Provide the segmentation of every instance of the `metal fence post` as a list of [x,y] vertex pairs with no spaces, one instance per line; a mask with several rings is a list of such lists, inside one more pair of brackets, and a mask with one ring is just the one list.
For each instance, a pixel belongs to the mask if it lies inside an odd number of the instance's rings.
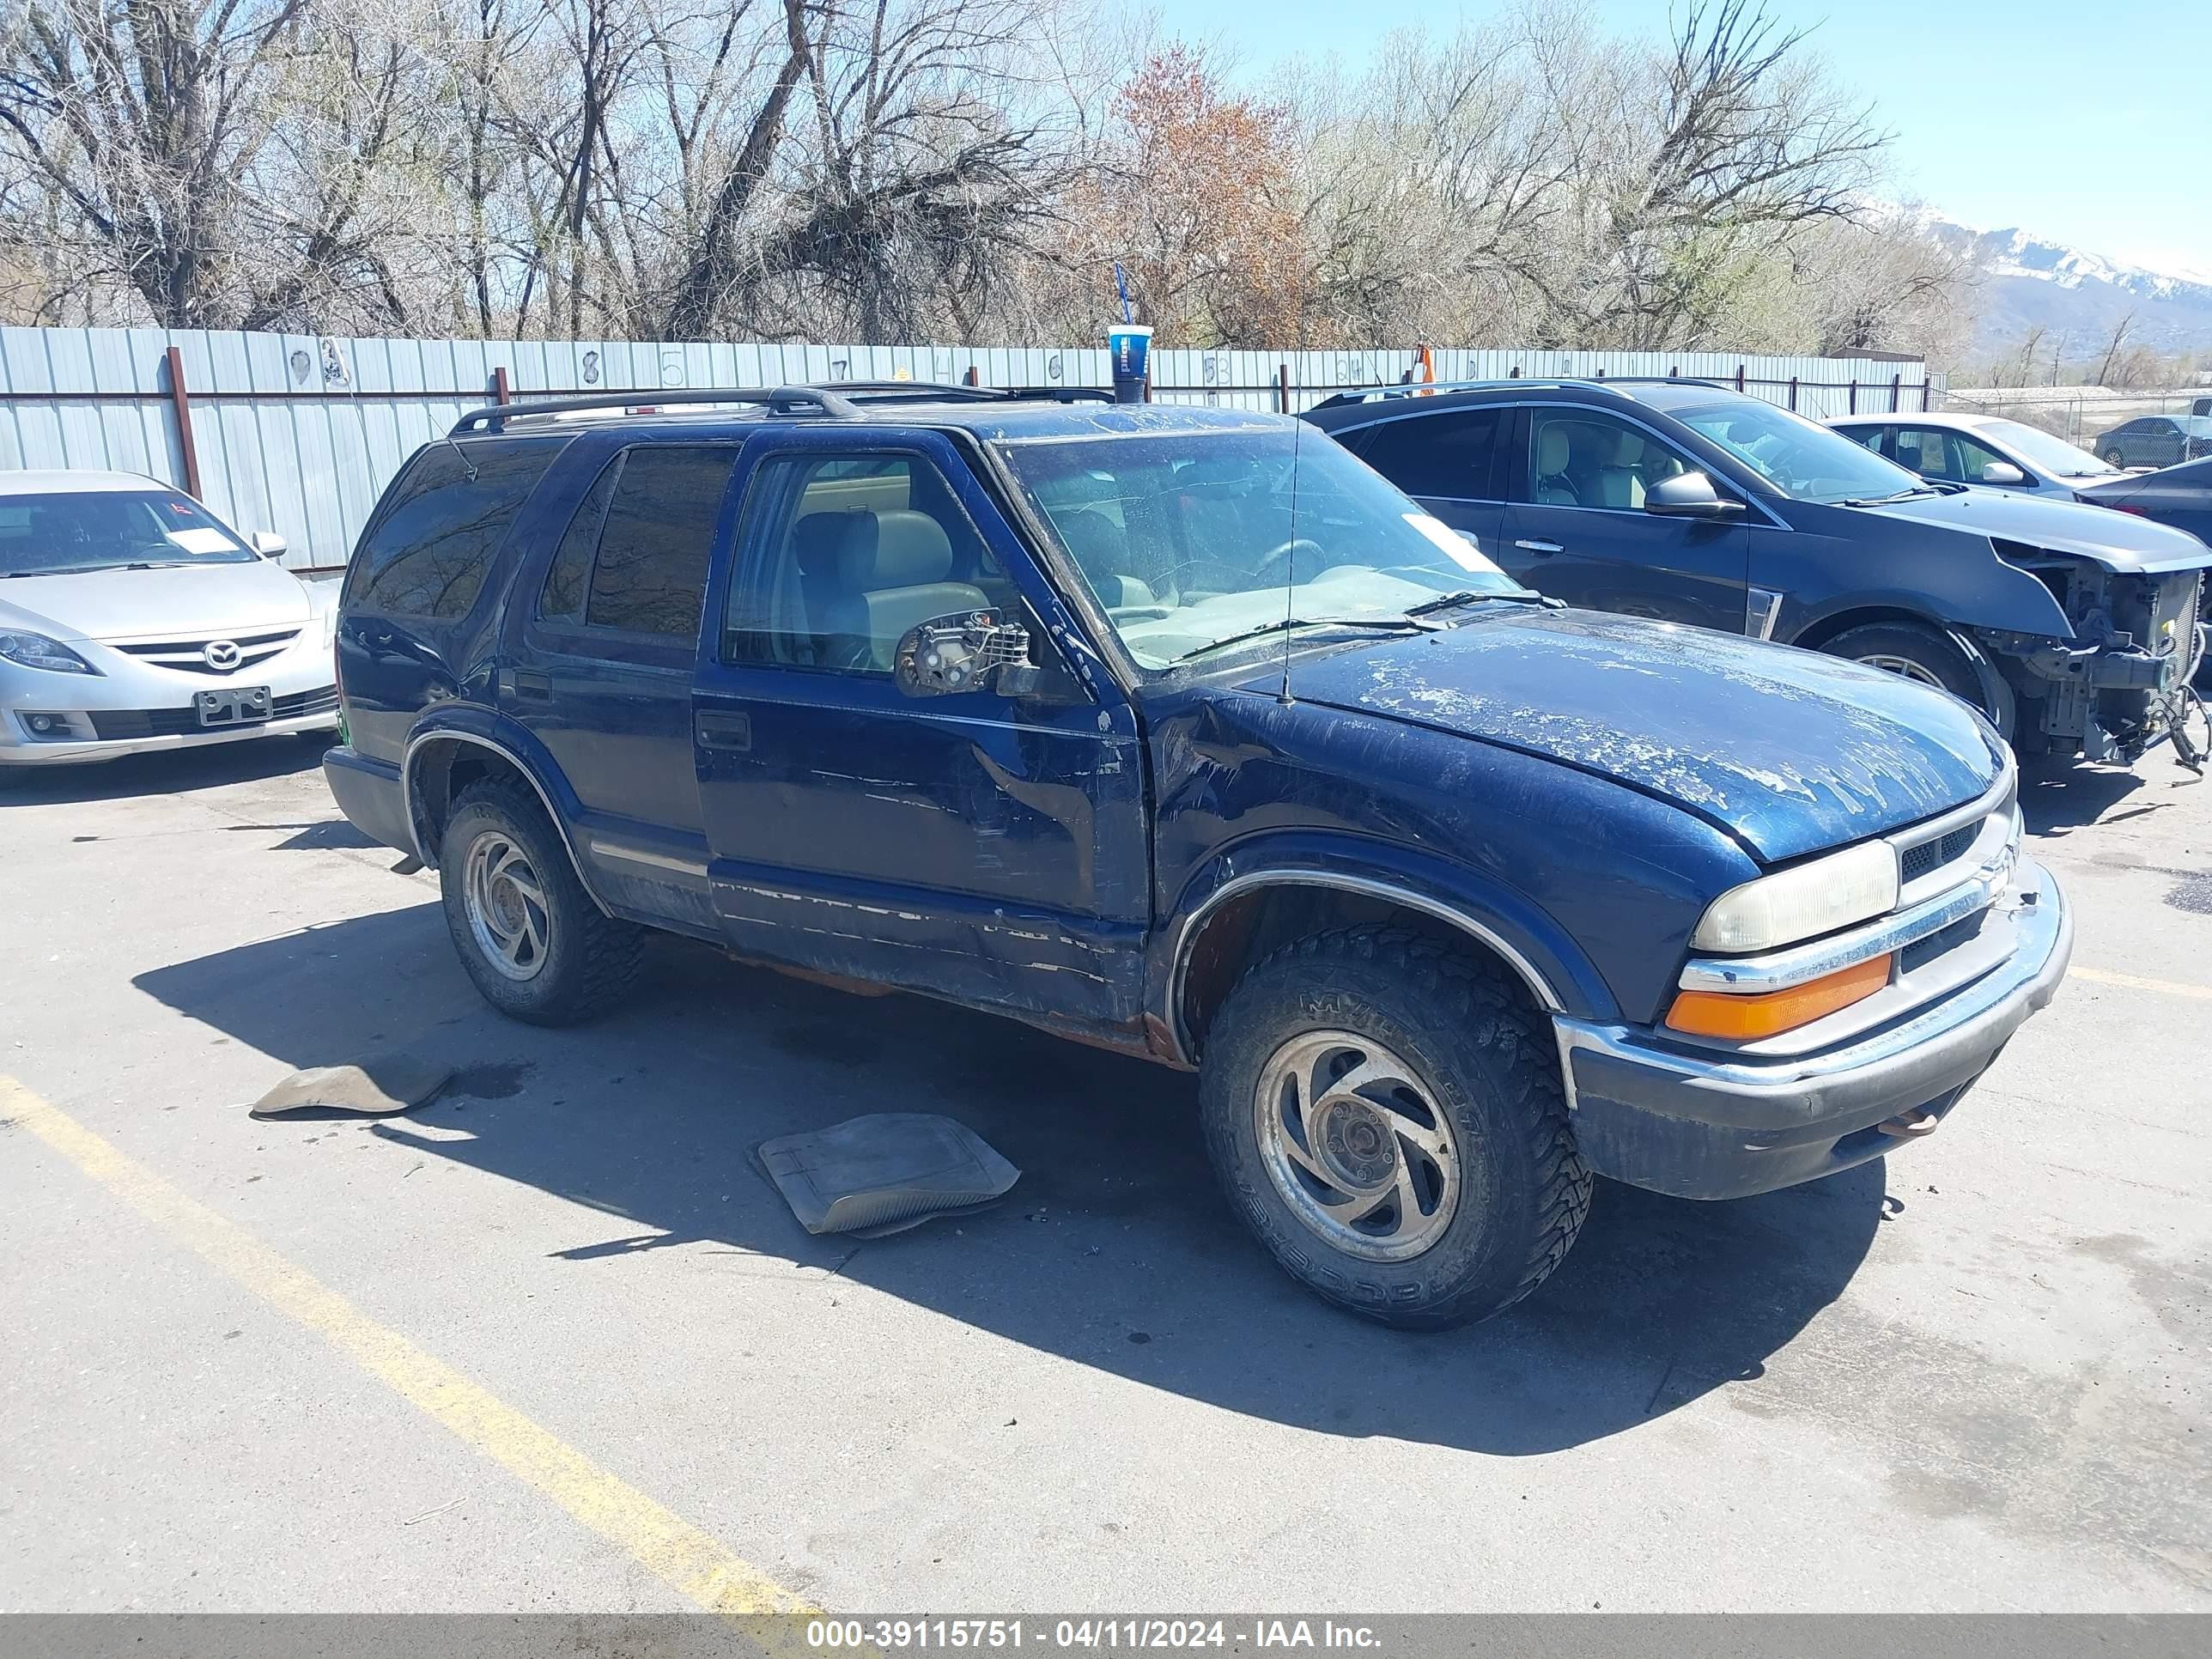
[[1930,407],[1930,384],[1924,377],[1920,385],[1921,401],[1920,405],[1922,412],[1926,412]]
[[1798,393],[1799,381],[1798,377],[1793,375],[1789,381],[1789,408],[1793,413],[1796,410],[1798,404]]
[[972,363],[965,371],[964,384],[969,386],[980,387],[981,384],[979,368]]
[[503,365],[495,366],[493,373],[493,386],[495,403],[499,405],[507,405],[512,403],[512,392],[507,368]]
[[1745,366],[1740,362],[1735,373],[1735,389],[1739,394],[1744,393],[1747,388],[1747,378]]
[[1278,412],[1287,415],[1291,412],[1291,400],[1289,365],[1285,362],[1280,362],[1278,368],[1277,383]]
[[1900,372],[1893,375],[1892,393],[1892,412],[1900,412],[1902,408],[1901,395],[1901,387],[1902,382]]
[[179,437],[185,493],[197,500],[201,498],[201,478],[191,421],[189,394],[179,348],[173,344],[167,348],[166,357],[172,404]]
[[1858,392],[1858,383],[1854,376],[1849,382],[1848,390],[1847,413],[1854,415],[1856,413],[1856,402]]

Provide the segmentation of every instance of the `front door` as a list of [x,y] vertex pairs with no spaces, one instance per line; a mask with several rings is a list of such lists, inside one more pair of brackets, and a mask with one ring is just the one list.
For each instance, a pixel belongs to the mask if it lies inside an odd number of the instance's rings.
[[[1048,634],[1075,626],[966,464],[936,433],[878,447],[826,429],[779,438],[750,472],[737,550],[711,601],[719,627],[699,665],[693,719],[714,904],[730,943],[748,956],[1085,1023],[1139,1019],[1150,869],[1139,732],[1129,702],[1101,678],[1086,686],[1060,661]],[[1040,671],[1018,684],[921,699],[902,694],[890,672],[897,640],[920,622],[984,610],[1027,625]]]
[[[1643,510],[1649,488],[1680,472],[1703,469],[1655,433],[1609,411],[1570,405],[1538,404],[1526,410],[1515,497],[1499,536],[1502,562],[1515,578],[1570,605],[1694,624],[1735,633],[1745,632],[1749,542],[1742,514],[1716,520],[1657,515]],[[1735,494],[1728,482],[1715,477],[1712,486],[1725,497]]]
[[715,931],[705,888],[706,838],[693,749],[692,688],[710,560],[738,447],[728,443],[635,445],[614,452],[580,501],[548,564],[522,632],[526,647],[503,678],[507,706],[546,748],[578,801],[578,853],[592,866],[596,888],[617,907],[696,931]]

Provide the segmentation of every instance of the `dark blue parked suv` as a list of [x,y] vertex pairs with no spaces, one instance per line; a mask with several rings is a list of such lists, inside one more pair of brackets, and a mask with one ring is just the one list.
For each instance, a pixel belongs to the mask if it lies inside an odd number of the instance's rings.
[[1300,422],[1232,411],[1109,406],[951,388],[848,386],[710,394],[651,412],[545,404],[481,410],[412,459],[382,500],[347,576],[337,649],[349,740],[326,763],[335,796],[356,825],[439,868],[451,936],[485,998],[516,1018],[551,1024],[588,1016],[623,989],[653,928],[693,935],[775,967],[944,997],[1200,1073],[1205,1135],[1228,1196],[1285,1268],[1335,1303],[1398,1324],[1440,1324],[1495,1311],[1556,1267],[1587,1213],[1593,1172],[1691,1197],[1747,1194],[1842,1170],[1935,1127],[2062,976],[2071,930],[2057,884],[2020,853],[2013,763],[1991,726],[1956,700],[1863,666],[1719,635],[1560,608],[1522,586],[1341,448]]
[[1620,380],[1490,382],[1435,388],[1381,387],[1329,399],[1307,417],[1496,557],[1511,575],[1572,604],[1741,633],[1828,652],[1951,691],[1985,714],[2021,753],[2129,762],[2192,723],[2189,680],[2206,647],[2197,626],[2198,596],[2212,550],[2183,533],[2089,507],[1925,479],[1826,428],[1757,398],[1707,381]]

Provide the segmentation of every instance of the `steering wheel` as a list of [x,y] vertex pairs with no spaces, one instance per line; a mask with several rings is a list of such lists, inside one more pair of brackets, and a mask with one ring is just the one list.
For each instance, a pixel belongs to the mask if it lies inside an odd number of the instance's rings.
[[1273,585],[1271,573],[1279,562],[1293,566],[1296,556],[1304,551],[1325,559],[1327,555],[1319,544],[1308,538],[1296,537],[1286,540],[1264,556],[1254,574],[1253,586],[1258,587]]

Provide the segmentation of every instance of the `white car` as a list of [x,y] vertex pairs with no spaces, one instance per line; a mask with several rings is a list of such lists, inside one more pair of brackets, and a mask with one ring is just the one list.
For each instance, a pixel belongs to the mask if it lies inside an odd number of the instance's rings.
[[331,646],[337,584],[308,584],[270,561],[283,551],[283,539],[264,532],[248,543],[188,495],[149,477],[115,471],[0,471],[0,789],[38,767],[102,760],[125,754],[336,727],[338,717]]
[[1999,489],[2056,501],[2101,501],[2080,491],[2120,477],[2123,471],[2093,453],[2041,429],[2002,416],[1972,412],[1840,416],[1826,422],[1834,429],[1930,481]]

